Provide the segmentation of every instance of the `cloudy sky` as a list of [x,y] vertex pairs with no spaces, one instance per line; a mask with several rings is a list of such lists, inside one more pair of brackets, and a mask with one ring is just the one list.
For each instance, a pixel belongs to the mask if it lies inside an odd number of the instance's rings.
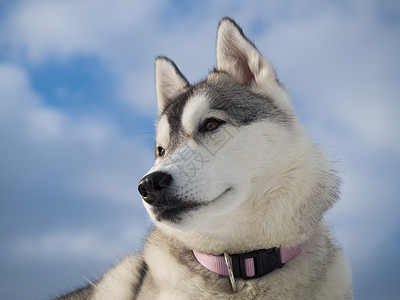
[[156,114],[153,70],[155,56],[162,54],[172,58],[191,82],[199,81],[215,64],[215,38],[218,21],[225,15],[234,18],[276,68],[280,79],[288,89],[300,119],[314,140],[324,146],[335,161],[343,179],[342,200],[326,215],[352,267],[356,299],[397,299],[400,271],[400,85],[400,2],[387,0],[331,1],[260,0],[256,1],[195,1],[171,0],[155,1],[121,0],[45,0],[0,1],[0,299],[43,299],[66,291],[96,277],[124,255],[139,248],[150,224],[137,192],[137,182],[151,165],[153,157],[153,124]]

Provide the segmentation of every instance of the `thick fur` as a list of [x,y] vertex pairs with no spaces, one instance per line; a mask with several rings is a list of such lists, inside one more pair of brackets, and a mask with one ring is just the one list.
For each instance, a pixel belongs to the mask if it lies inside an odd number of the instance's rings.
[[[142,252],[126,258],[109,271],[97,282],[59,299],[352,299],[352,288],[350,270],[341,250],[336,244],[323,220],[323,214],[337,201],[339,181],[322,151],[312,143],[295,116],[289,97],[270,64],[247,38],[233,20],[226,18],[219,23],[217,42],[217,67],[204,81],[191,86],[171,60],[160,56],[156,61],[156,83],[159,119],[157,125],[156,148],[157,156],[155,164],[148,173],[161,172],[170,174],[173,180],[165,195],[166,206],[156,206],[142,201],[155,225],[148,237]],[[218,255],[224,252],[239,253],[274,247],[289,247],[302,243],[302,252],[279,269],[259,278],[248,280],[237,279],[238,292],[233,293],[228,278],[213,273],[199,264],[193,255],[192,250]],[[210,130],[206,129],[207,120],[219,120],[218,126]]]

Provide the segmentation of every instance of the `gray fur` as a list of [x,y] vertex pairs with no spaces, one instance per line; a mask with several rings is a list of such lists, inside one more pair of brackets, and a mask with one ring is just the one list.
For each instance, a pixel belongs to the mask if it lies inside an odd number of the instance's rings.
[[183,109],[190,98],[196,95],[203,95],[209,99],[211,109],[222,111],[227,114],[236,126],[244,126],[258,121],[267,120],[281,124],[289,127],[294,117],[291,111],[285,110],[279,107],[274,100],[270,97],[252,92],[244,85],[237,82],[224,72],[213,72],[214,76],[189,87],[173,98],[160,115],[167,115],[170,127],[170,138],[171,142],[170,147],[170,153],[178,146],[182,144],[182,138],[185,134],[182,129],[181,117]]
[[292,113],[279,108],[272,97],[254,93],[245,86],[237,83],[226,74],[222,73],[217,73],[216,79],[210,80],[209,78],[205,83],[204,91],[210,100],[210,105],[212,109],[224,111],[227,114],[234,120],[238,126],[243,126],[255,122],[268,119],[270,121],[279,123],[283,125],[290,125],[293,118]]
[[94,285],[92,284],[87,284],[89,285],[80,288],[74,291],[64,295],[60,297],[55,298],[55,300],[77,300],[90,299],[91,295],[92,296],[94,289]]

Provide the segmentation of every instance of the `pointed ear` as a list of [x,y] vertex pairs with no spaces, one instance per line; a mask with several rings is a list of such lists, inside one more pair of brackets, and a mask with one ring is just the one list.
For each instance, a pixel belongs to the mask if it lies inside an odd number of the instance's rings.
[[158,110],[159,114],[161,113],[168,104],[171,99],[178,93],[178,91],[190,85],[189,84],[185,77],[181,73],[174,63],[169,59],[165,57],[157,57],[155,64],[156,89]]
[[226,72],[235,78],[239,82],[248,86],[266,84],[265,81],[274,80],[276,83],[276,76],[274,71],[269,63],[259,52],[254,45],[247,39],[242,30],[231,18],[225,18],[220,21],[218,29],[216,50],[217,54],[217,70]]

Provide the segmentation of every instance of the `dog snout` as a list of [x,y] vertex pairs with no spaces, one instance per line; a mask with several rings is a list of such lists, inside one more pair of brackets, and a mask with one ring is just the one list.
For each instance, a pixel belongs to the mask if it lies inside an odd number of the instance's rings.
[[172,177],[170,174],[163,172],[154,172],[147,175],[141,179],[138,186],[138,190],[142,197],[148,204],[157,206],[157,203],[162,204],[158,200],[162,199],[165,193],[167,187],[169,187],[172,181]]

